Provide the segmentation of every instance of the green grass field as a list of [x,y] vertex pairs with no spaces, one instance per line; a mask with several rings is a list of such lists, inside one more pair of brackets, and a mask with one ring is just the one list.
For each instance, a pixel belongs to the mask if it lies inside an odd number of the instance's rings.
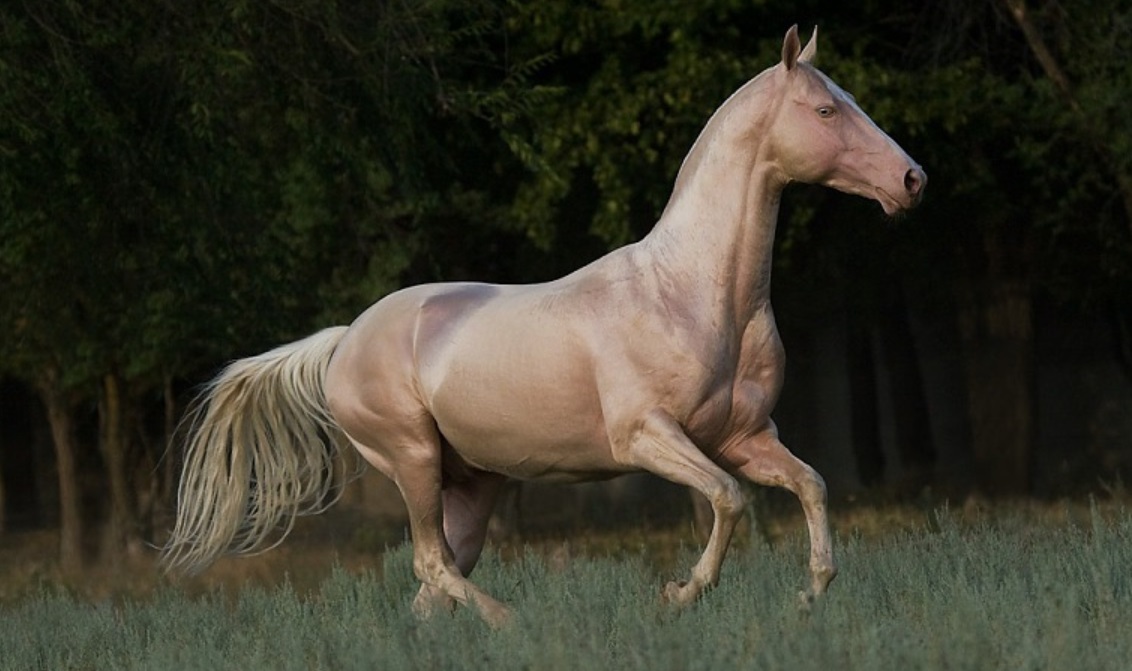
[[837,545],[841,574],[828,595],[807,611],[799,607],[798,592],[805,583],[805,538],[794,532],[773,547],[744,542],[731,551],[720,585],[689,610],[673,613],[658,597],[664,580],[682,576],[695,557],[691,547],[677,551],[676,569],[658,568],[647,547],[612,555],[559,558],[530,550],[508,559],[489,553],[476,573],[477,582],[516,608],[514,623],[501,631],[490,630],[467,608],[418,622],[408,608],[416,589],[407,546],[392,548],[375,571],[336,570],[310,590],[287,584],[189,596],[184,589],[166,586],[149,596],[93,602],[58,588],[43,587],[0,609],[0,669],[592,669],[1127,669],[1132,663],[1132,515],[1121,509],[1080,514],[1077,522],[1050,524],[1019,513],[989,517],[976,524],[962,524],[948,511],[931,514],[918,528],[874,536],[843,534]]

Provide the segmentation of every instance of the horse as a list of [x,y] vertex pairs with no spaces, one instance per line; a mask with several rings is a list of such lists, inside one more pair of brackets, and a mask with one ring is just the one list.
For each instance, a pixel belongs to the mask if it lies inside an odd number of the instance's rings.
[[555,281],[536,284],[434,283],[403,288],[380,299],[348,326],[330,328],[261,355],[233,362],[205,387],[189,419],[174,527],[162,555],[169,569],[201,570],[225,552],[250,553],[281,543],[298,515],[320,512],[333,503],[345,456],[352,448],[397,486],[407,507],[415,573],[421,584],[411,608],[419,615],[470,605],[492,626],[508,622],[512,610],[468,579],[480,556],[494,503],[504,483],[517,480],[587,481],[643,470],[695,490],[709,500],[714,517],[708,539],[687,580],[667,583],[661,597],[678,608],[692,603],[719,581],[722,562],[745,503],[737,477],[793,492],[804,510],[810,542],[808,601],[824,593],[837,574],[827,514],[827,490],[821,475],[785,448],[771,415],[783,383],[785,357],[770,300],[772,248],[782,192],[790,182],[819,184],[875,200],[888,216],[918,205],[927,180],[924,170],[861,110],[853,97],[811,64],[817,49],[817,28],[802,49],[796,24],[785,33],[780,60],[738,89],[712,115],[680,166],[669,202],[649,234]]

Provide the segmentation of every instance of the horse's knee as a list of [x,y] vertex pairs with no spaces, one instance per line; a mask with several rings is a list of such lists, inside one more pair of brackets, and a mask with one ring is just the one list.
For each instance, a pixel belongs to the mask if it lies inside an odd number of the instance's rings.
[[728,477],[721,481],[715,492],[709,497],[713,510],[717,517],[735,517],[741,514],[745,507],[745,498],[737,481],[733,478]]

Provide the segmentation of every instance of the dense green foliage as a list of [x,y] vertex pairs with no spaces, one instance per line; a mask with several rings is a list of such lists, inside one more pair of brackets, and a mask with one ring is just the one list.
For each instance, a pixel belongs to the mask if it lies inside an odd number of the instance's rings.
[[[884,227],[875,204],[817,188],[787,191],[777,240],[775,284],[784,331],[797,311],[848,315],[864,333],[886,314],[903,313],[908,295],[933,326],[961,332],[974,454],[1019,456],[1005,465],[977,456],[976,470],[1011,471],[1007,491],[1025,492],[1033,419],[1031,302],[1046,301],[1113,317],[1126,366],[1132,368],[1132,119],[1122,111],[1132,92],[1132,10],[1126,1],[1078,0],[1072,3],[949,0],[941,3],[705,0],[663,4],[641,0],[423,0],[395,3],[295,0],[172,3],[68,0],[0,5],[0,377],[38,391],[52,421],[64,529],[78,524],[79,475],[113,490],[113,516],[129,536],[152,535],[151,512],[170,500],[175,458],[160,479],[156,465],[190,389],[228,361],[351,319],[373,301],[402,285],[436,280],[537,281],[559,276],[648,231],[662,211],[682,158],[713,109],[745,81],[776,62],[786,27],[821,25],[819,64],[929,172],[926,201],[908,220]],[[999,368],[982,364],[1014,352],[1017,360]],[[1026,25],[1011,18],[1015,6],[1027,6]],[[1009,334],[993,332],[1021,314]]]
[[[1093,0],[1058,31],[1056,11],[1038,17],[1074,87],[1072,105],[1046,80],[1001,12],[957,3],[911,13],[883,1],[849,9],[817,1],[787,8],[729,0],[681,3],[659,11],[650,3],[498,2],[465,0],[375,6],[290,0],[174,6],[141,2],[23,5],[0,9],[0,281],[0,324],[9,335],[0,346],[0,370],[30,380],[56,367],[67,386],[92,394],[91,382],[111,371],[136,379],[143,390],[166,372],[184,374],[351,317],[375,299],[406,282],[472,277],[523,282],[557,274],[648,231],[662,208],[680,161],[711,111],[738,85],[775,61],[784,28],[795,21],[823,25],[821,65],[860,99],[868,112],[927,167],[933,183],[914,238],[870,263],[892,262],[920,288],[938,284],[939,273],[969,271],[991,262],[1031,274],[1050,288],[1102,301],[1129,286],[1127,218],[1116,184],[1129,174],[1129,125],[1120,105],[1128,96],[1129,12],[1106,0]],[[829,194],[811,193],[786,212],[783,263],[817,255],[812,271],[843,267],[854,244],[837,233],[877,214]],[[806,227],[837,212],[835,231]],[[851,227],[875,243],[879,228]],[[984,250],[986,234],[1002,241]]]
[[[323,3],[209,3],[180,7],[144,3],[69,3],[4,8],[0,48],[0,148],[6,157],[0,172],[1,278],[6,288],[0,306],[6,337],[0,349],[0,369],[33,379],[50,363],[62,369],[66,386],[82,388],[111,370],[131,378],[185,370],[299,335],[321,323],[347,320],[375,298],[396,287],[413,254],[429,248],[423,232],[485,200],[455,174],[453,164],[481,161],[478,134],[463,127],[472,111],[492,107],[475,96],[494,55],[479,36],[496,22],[489,5],[469,2],[385,9]],[[480,71],[457,65],[483,57]],[[476,225],[487,226],[491,214],[480,213]],[[470,138],[457,144],[451,134]]]
[[1132,586],[1126,569],[1132,561],[1132,518],[1124,511],[1110,524],[1095,514],[1080,527],[1056,528],[1013,516],[972,529],[962,528],[945,510],[925,529],[875,541],[850,539],[839,547],[842,573],[827,596],[805,613],[794,597],[803,580],[803,547],[797,538],[778,547],[737,550],[727,563],[720,586],[687,612],[672,613],[657,600],[662,577],[649,568],[647,553],[634,558],[576,559],[559,568],[533,554],[505,563],[490,554],[476,573],[481,584],[517,608],[512,626],[493,632],[465,608],[421,623],[408,610],[416,586],[405,546],[386,553],[381,577],[337,572],[312,594],[298,594],[287,586],[272,590],[246,589],[230,602],[219,596],[191,599],[172,589],[143,602],[88,604],[48,590],[2,612],[0,669],[352,669],[356,668],[631,669],[809,668],[818,669],[945,668],[1016,669],[1044,668],[1101,669],[1123,668],[1132,654],[1126,615],[1132,607]]

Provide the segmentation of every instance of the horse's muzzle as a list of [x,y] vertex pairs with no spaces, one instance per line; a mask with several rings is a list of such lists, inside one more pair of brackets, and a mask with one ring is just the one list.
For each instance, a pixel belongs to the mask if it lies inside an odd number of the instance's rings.
[[926,174],[918,165],[907,170],[904,176],[903,182],[906,193],[909,198],[909,207],[913,207],[919,203],[922,198],[922,194],[927,182],[927,178]]

